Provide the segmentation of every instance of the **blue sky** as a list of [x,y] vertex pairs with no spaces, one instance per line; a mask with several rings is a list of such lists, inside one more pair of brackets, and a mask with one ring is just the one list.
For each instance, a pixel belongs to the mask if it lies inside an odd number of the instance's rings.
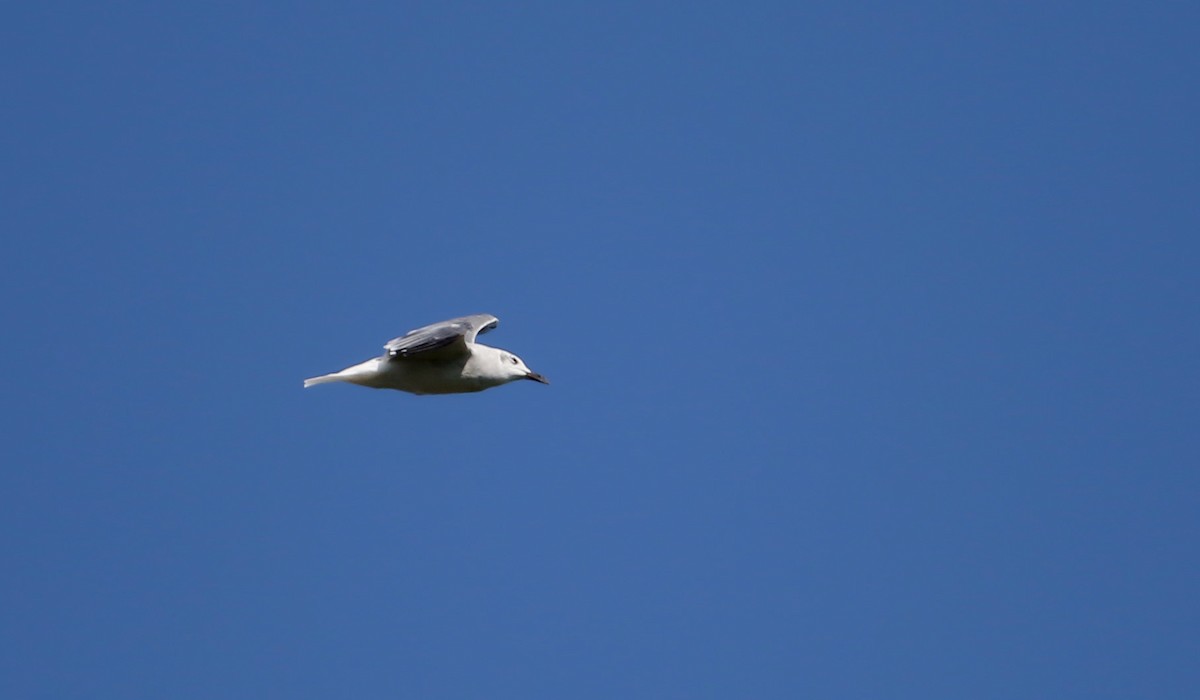
[[[798,698],[1192,698],[1200,688],[1198,408],[1200,332],[1196,7],[1185,3],[168,3],[31,3],[8,9],[0,38],[5,98],[0,109],[4,410],[0,478],[0,695],[11,698]],[[476,395],[425,398],[338,385],[301,390],[300,380],[373,356],[390,337],[438,319],[480,311],[502,318],[488,341],[518,353],[553,386],[525,382]]]

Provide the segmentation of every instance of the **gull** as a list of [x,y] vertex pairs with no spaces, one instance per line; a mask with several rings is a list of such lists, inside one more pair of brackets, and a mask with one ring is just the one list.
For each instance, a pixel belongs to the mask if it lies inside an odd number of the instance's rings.
[[385,354],[336,372],[306,379],[303,387],[333,382],[345,382],[373,388],[395,389],[421,395],[477,392],[517,380],[528,379],[549,385],[545,377],[530,370],[520,358],[510,352],[474,342],[477,336],[497,327],[499,320],[491,314],[476,314],[439,322],[413,330],[385,344]]

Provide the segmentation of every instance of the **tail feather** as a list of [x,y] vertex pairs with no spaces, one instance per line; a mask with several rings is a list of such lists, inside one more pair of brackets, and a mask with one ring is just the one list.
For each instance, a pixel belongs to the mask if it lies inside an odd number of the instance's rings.
[[384,361],[379,358],[373,358],[364,362],[346,368],[339,371],[307,379],[303,382],[306,388],[315,385],[333,382],[346,382],[368,386],[378,386],[370,380],[377,375],[380,363]]
[[342,377],[337,376],[337,374],[329,374],[306,379],[305,379],[303,385],[305,389],[316,385],[333,382],[342,381]]

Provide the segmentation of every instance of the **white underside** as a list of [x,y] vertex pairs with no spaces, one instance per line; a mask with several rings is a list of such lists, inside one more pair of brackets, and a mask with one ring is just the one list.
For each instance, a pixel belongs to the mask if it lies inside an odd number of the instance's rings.
[[[305,387],[334,382],[343,382],[374,388],[393,389],[416,394],[444,394],[476,392],[512,381],[512,377],[489,376],[483,369],[488,365],[475,357],[474,351],[471,356],[458,361],[391,360],[387,358],[374,358],[333,373],[307,379],[303,382]],[[476,345],[473,350],[485,347]]]

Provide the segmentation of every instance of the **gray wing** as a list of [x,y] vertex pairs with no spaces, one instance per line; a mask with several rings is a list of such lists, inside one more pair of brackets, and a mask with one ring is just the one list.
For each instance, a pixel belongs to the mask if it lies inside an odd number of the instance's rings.
[[477,335],[495,328],[498,324],[498,318],[489,314],[476,314],[435,323],[416,329],[390,341],[384,346],[390,357],[409,357],[422,353],[431,353],[438,350],[437,355],[453,355],[467,352],[467,344],[474,342]]

